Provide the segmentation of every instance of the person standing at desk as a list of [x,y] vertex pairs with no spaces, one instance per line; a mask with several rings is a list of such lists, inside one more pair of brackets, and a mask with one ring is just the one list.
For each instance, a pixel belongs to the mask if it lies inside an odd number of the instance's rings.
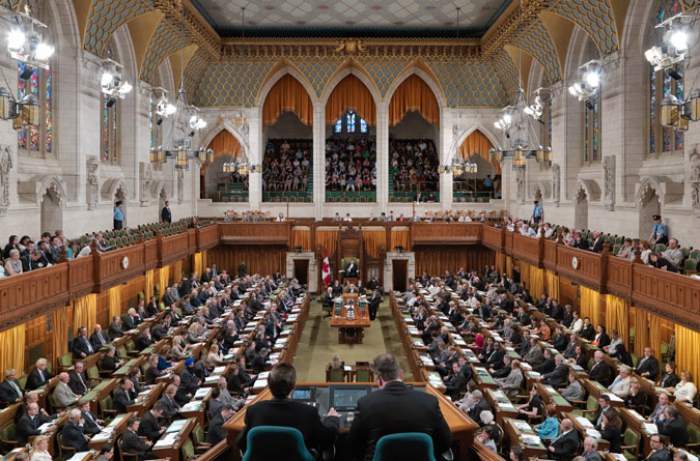
[[[247,446],[247,434],[253,428],[259,426],[280,426],[294,428],[302,432],[307,449],[317,449],[319,445],[324,445],[334,442],[338,432],[340,423],[339,415],[334,408],[330,409],[322,422],[315,408],[300,402],[293,401],[289,399],[296,386],[296,372],[292,364],[280,363],[271,370],[268,380],[269,388],[273,396],[272,400],[258,402],[252,405],[247,409],[245,417],[245,427],[239,436],[236,443],[241,452],[245,453]],[[281,460],[284,454],[279,454]]]
[[391,354],[381,354],[374,360],[373,369],[378,383],[379,389],[359,399],[357,405],[357,412],[350,430],[350,446],[355,447],[357,459],[369,460],[373,458],[376,444],[382,436],[399,433],[414,432],[426,433],[433,439],[434,449],[437,454],[445,452],[449,449],[451,440],[451,431],[441,412],[437,399],[432,395],[410,389],[403,383],[403,372],[396,357]]

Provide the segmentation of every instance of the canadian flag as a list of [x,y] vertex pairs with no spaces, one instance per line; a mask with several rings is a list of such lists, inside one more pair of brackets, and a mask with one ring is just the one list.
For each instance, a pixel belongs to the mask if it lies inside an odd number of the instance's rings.
[[322,274],[323,280],[326,286],[329,286],[331,283],[331,275],[330,264],[327,252],[327,250],[324,250],[324,256],[322,268]]

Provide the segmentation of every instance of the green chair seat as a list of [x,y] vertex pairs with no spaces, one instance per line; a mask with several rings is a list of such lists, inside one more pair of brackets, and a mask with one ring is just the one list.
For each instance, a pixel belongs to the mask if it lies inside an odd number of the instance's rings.
[[392,460],[413,461],[435,461],[433,443],[431,437],[424,433],[400,433],[383,436],[379,440],[376,446],[373,461],[388,461]]
[[273,426],[258,426],[249,431],[247,437],[247,449],[243,457],[242,461],[250,461],[270,459],[292,459],[300,461],[315,461],[315,455],[307,449],[302,435],[300,431],[294,428]]

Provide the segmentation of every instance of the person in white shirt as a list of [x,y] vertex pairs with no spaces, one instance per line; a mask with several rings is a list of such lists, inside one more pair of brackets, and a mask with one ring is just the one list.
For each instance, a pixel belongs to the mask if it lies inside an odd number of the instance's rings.
[[617,330],[613,329],[611,332],[611,343],[603,348],[611,356],[615,355],[617,347],[622,344],[622,339],[621,339]]
[[343,220],[345,222],[352,222],[352,218],[351,218],[349,213],[348,212]]
[[285,222],[285,218],[283,214],[284,213],[279,213],[278,217],[276,218],[276,222]]
[[626,367],[620,367],[618,376],[608,388],[613,394],[623,399],[629,395],[630,391],[630,384],[629,369]]
[[697,395],[697,388],[693,382],[693,378],[692,373],[688,370],[686,370],[681,373],[681,380],[676,386],[674,394],[673,394],[677,402],[684,401],[692,403]]
[[32,444],[31,454],[30,461],[50,461],[53,459],[51,455],[48,450],[49,442],[49,436],[40,435],[35,438]]
[[584,323],[583,319],[580,317],[580,313],[578,311],[574,311],[573,314],[574,319],[571,325],[571,331],[577,335],[579,335],[583,329]]

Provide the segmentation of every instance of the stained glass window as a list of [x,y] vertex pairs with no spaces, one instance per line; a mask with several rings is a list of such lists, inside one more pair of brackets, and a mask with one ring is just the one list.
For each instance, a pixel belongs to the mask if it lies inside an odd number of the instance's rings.
[[118,163],[118,151],[117,147],[118,125],[118,100],[110,105],[110,100],[109,96],[102,94],[101,126],[101,158],[104,163]]
[[356,128],[355,127],[355,122],[356,118],[354,113],[349,111],[346,115],[346,132],[350,133],[354,133]]
[[[343,133],[368,133],[369,131],[368,125],[366,121],[358,116],[354,111],[349,111],[341,117],[334,125],[334,133],[340,134]],[[358,124],[359,126],[359,132],[358,129]]]
[[335,124],[335,133],[341,133],[342,131],[342,119],[339,119]]
[[367,133],[368,131],[368,127],[366,122],[364,119],[360,119],[360,132],[363,133]]
[[684,149],[684,133],[672,127],[665,127],[661,125],[661,120],[658,116],[665,95],[672,94],[682,101],[684,97],[684,69],[682,63],[678,63],[671,68],[663,70],[655,71],[653,67],[649,66],[649,90],[648,97],[649,111],[648,126],[649,140],[649,154],[655,154],[673,152]]
[[601,89],[598,93],[585,102],[584,108],[585,112],[584,117],[584,163],[594,163],[600,161],[601,110]]

